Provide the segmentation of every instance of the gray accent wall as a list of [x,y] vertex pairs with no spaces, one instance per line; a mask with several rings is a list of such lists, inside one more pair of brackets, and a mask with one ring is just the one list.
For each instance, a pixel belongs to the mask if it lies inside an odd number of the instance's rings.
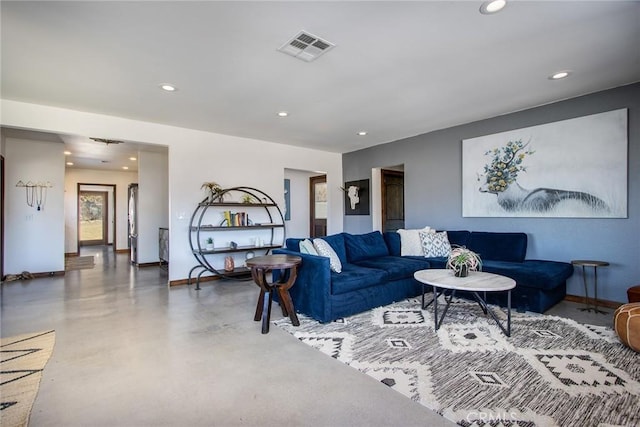
[[[428,225],[439,229],[483,231],[524,232],[528,234],[527,259],[545,259],[569,262],[573,259],[593,259],[610,262],[611,266],[598,269],[598,298],[621,302],[627,302],[626,290],[630,287],[640,284],[640,82],[551,104],[476,122],[461,125],[349,153],[343,155],[343,176],[345,181],[371,178],[372,168],[404,164],[405,178],[405,212],[406,228],[416,228]],[[480,136],[615,110],[628,107],[628,218],[617,219],[571,218],[462,218],[462,140]],[[352,233],[367,232],[373,230],[371,216],[344,216],[344,231]],[[577,270],[569,280],[567,294],[584,295],[581,272]]]

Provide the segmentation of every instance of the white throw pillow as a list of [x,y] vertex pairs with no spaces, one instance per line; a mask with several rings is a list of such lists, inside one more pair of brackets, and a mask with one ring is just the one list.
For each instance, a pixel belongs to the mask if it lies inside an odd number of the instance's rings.
[[423,229],[401,229],[397,230],[397,233],[400,234],[401,242],[401,256],[424,256],[421,237],[420,236],[420,232],[428,232],[433,233],[436,231],[427,226]]
[[420,236],[425,257],[448,257],[451,251],[451,247],[446,231],[431,233],[420,232]]
[[318,253],[310,239],[305,239],[299,242],[299,244],[300,252],[304,254],[316,255],[317,257]]
[[338,256],[331,246],[327,242],[322,239],[317,238],[313,240],[313,245],[320,256],[328,257],[330,261],[330,269],[337,273],[341,273],[342,269],[342,265],[340,260]]

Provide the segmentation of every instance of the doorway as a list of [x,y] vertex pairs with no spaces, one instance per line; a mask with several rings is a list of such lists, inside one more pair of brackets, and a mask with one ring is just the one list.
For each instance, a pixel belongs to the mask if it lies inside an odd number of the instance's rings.
[[326,236],[327,230],[327,182],[326,175],[322,175],[318,176],[310,177],[310,237],[313,238]]
[[381,169],[381,181],[382,221],[382,231],[396,231],[405,227],[404,210],[404,172],[395,170]]
[[115,224],[116,200],[116,184],[99,184],[77,183],[77,254],[80,255],[80,248],[92,246],[105,246],[112,245],[113,251],[116,252],[116,228]]
[[81,191],[78,196],[79,220],[79,226],[78,230],[80,246],[105,245],[108,243],[107,233],[108,215],[108,193],[100,191]]

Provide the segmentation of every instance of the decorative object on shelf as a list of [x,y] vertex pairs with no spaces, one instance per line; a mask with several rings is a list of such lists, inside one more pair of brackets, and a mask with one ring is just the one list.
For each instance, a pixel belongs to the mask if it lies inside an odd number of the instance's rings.
[[230,272],[234,271],[235,267],[234,262],[234,258],[231,256],[226,256],[224,262],[224,269],[226,272]]
[[470,271],[478,271],[482,269],[482,262],[479,255],[463,246],[461,247],[456,247],[451,250],[446,266],[448,269],[452,269],[456,277],[467,277]]
[[247,262],[255,257],[255,252],[253,251],[247,251],[245,255],[245,267],[247,267]]
[[207,199],[204,199],[210,203],[212,203],[217,200],[221,202],[223,199],[224,191],[220,185],[215,182],[206,182],[202,184],[201,189],[205,188],[208,192]]
[[214,248],[214,241],[212,237],[210,237],[206,239],[206,243],[205,246],[206,250],[213,250]]
[[233,250],[237,249],[238,245],[236,242],[232,241],[231,241],[229,245],[230,250],[231,249],[235,249]]
[[249,194],[244,194],[241,198],[241,202],[244,204],[251,204],[255,202],[256,201],[255,197]]
[[46,201],[47,189],[54,187],[49,181],[45,182],[35,182],[29,181],[25,184],[22,180],[19,180],[16,185],[16,187],[24,187],[26,192],[26,202],[28,206],[32,207],[36,206],[37,210],[40,211],[43,209]]

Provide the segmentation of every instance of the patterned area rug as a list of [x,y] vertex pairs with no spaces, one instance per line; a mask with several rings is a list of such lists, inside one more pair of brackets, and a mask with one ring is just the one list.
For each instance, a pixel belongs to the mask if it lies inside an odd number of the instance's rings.
[[6,427],[27,426],[30,413],[38,390],[43,370],[52,352],[55,341],[55,331],[50,331],[24,335],[8,338],[2,338],[0,346],[0,425]]
[[489,316],[484,315],[477,303],[455,298],[440,329],[434,331],[433,306],[421,311],[419,298],[401,302],[326,324],[322,324],[305,316],[300,316],[301,326],[293,327],[287,317],[274,323],[303,342],[377,379],[388,386],[462,426],[640,426],[640,355],[621,344],[610,328],[578,324],[573,320],[530,313],[512,313],[512,337],[504,335]]
[[75,256],[71,257],[65,257],[65,271],[68,271],[84,269],[92,269],[95,267],[95,263],[94,256],[80,256],[76,257]]

